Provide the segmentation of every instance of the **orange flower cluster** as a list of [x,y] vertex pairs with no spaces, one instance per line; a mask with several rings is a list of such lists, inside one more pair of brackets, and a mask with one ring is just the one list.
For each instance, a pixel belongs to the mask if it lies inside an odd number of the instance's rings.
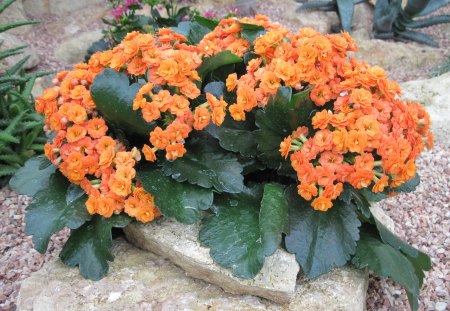
[[118,141],[107,135],[108,128],[104,120],[99,117],[89,91],[91,85],[95,76],[98,72],[98,67],[85,64],[78,64],[73,71],[65,71],[58,73],[53,81],[54,87],[46,90],[43,95],[37,98],[35,105],[36,111],[45,115],[46,130],[57,133],[51,143],[45,144],[45,154],[73,184],[78,184],[89,195],[86,204],[87,209],[90,214],[99,214],[107,218],[124,210],[127,214],[143,222],[151,221],[160,214],[153,201],[153,197],[135,182],[135,163],[140,160],[140,152],[135,148],[127,152],[125,146]]

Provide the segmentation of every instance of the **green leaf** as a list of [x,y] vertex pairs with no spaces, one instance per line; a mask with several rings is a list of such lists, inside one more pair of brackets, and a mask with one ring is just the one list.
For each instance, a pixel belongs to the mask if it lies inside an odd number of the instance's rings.
[[77,186],[72,186],[64,176],[60,173],[56,173],[51,176],[47,187],[41,190],[35,194],[33,202],[27,207],[25,233],[33,236],[33,242],[35,249],[44,254],[48,245],[49,239],[53,233],[58,232],[66,226],[72,229],[80,227],[85,221],[91,218],[85,206],[86,196],[84,192]]
[[11,179],[9,183],[10,187],[16,191],[16,193],[30,196],[34,196],[39,191],[48,187],[49,183],[50,176],[56,171],[56,168],[46,157],[40,156],[28,160],[23,167],[19,169]]
[[415,29],[416,28],[423,28],[428,27],[439,24],[445,23],[449,23],[450,21],[450,15],[437,15],[439,16],[434,16],[424,19],[414,20],[405,24],[406,27]]
[[286,196],[289,207],[289,227],[286,233],[285,243],[288,251],[296,254],[296,258],[305,273],[309,278],[313,278],[328,272],[333,268],[345,265],[355,251],[356,247],[356,242],[359,237],[359,229],[360,223],[355,212],[355,207],[351,204],[346,204],[338,200],[333,201],[334,206],[325,212],[314,210],[309,202],[305,201],[298,195],[295,186],[290,186],[286,192]]
[[415,272],[415,268],[407,258],[400,252],[389,245],[383,243],[366,224],[361,231],[361,237],[357,245],[356,252],[352,260],[352,262],[356,267],[361,269],[367,267],[375,274],[382,277],[389,277],[404,286],[408,293],[411,306],[417,306],[417,298],[419,294],[420,284]]
[[115,127],[124,131],[130,134],[137,134],[143,136],[148,136],[148,133],[153,129],[154,125],[145,121],[142,116],[141,113],[132,109],[133,101],[140,87],[137,83],[130,85],[127,75],[109,68],[97,75],[91,88],[91,95],[98,109],[106,120]]
[[431,0],[433,1],[429,1],[427,5],[417,16],[425,16],[429,14],[450,3],[450,0]]
[[278,184],[265,184],[263,196],[261,203],[261,208],[259,218],[260,231],[263,249],[265,256],[271,256],[277,249],[280,244],[282,237],[282,233],[288,221],[288,206],[285,198],[284,187]]
[[354,7],[354,0],[338,0],[337,3],[338,12],[343,30],[348,32],[351,30],[352,22]]
[[172,178],[179,182],[187,181],[192,184],[198,185],[205,188],[209,188],[214,187],[218,192],[240,193],[244,188],[242,172],[243,168],[239,162],[236,155],[221,149],[216,140],[206,135],[191,139],[186,145],[187,152],[183,157],[173,161],[165,161],[163,164],[163,170],[166,176],[172,176]]
[[180,22],[177,26],[172,28],[173,31],[180,34],[184,36],[188,39],[188,43],[195,45],[199,43],[203,38],[203,37],[211,31],[210,29],[206,27],[195,21],[194,22],[190,21],[183,21],[185,22]]
[[256,141],[258,144],[259,157],[265,164],[271,168],[278,168],[283,160],[279,151],[280,145],[284,138],[288,136],[300,126],[306,126],[313,110],[314,106],[310,100],[304,101],[299,99],[298,97],[293,99],[292,94],[292,89],[289,87],[281,87],[278,91],[275,97],[270,99],[268,105],[263,109],[258,110],[256,114],[256,125],[260,128],[256,132]]
[[20,140],[12,135],[6,132],[7,131],[3,131],[1,132],[0,133],[0,141],[4,141],[5,142],[19,144],[20,142]]
[[17,73],[23,66],[28,60],[31,56],[32,55],[28,55],[15,64],[9,68],[7,69],[6,74],[9,75],[13,75]]
[[218,26],[219,22],[211,19],[209,19],[199,15],[197,15],[193,18],[195,18],[196,22],[203,26],[208,28],[211,30],[213,30]]
[[407,193],[415,191],[417,187],[420,183],[420,177],[417,173],[414,177],[401,185],[397,187],[393,188],[391,188],[392,191],[397,192],[405,192]]
[[221,147],[229,151],[238,152],[243,156],[254,157],[257,153],[257,145],[255,137],[255,132],[256,128],[253,114],[247,114],[247,118],[246,121],[234,121],[228,113],[221,127],[211,123],[207,128],[208,133],[218,140]]
[[17,0],[6,0],[1,3],[0,4],[0,14],[8,7]]
[[83,276],[94,281],[103,278],[106,274],[109,268],[108,261],[112,261],[114,258],[111,252],[112,242],[112,238],[111,231],[112,227],[124,227],[130,222],[130,218],[123,214],[119,215],[114,215],[110,218],[105,218],[98,215],[94,216],[91,221],[86,223],[78,229],[72,230],[69,238],[63,248],[59,256],[64,263],[69,266],[79,266],[80,272]]
[[240,24],[242,28],[241,33],[243,38],[248,41],[252,44],[258,37],[264,35],[267,31],[264,27],[257,25],[244,23],[240,23]]
[[264,252],[260,237],[259,216],[258,212],[262,194],[262,187],[256,186],[249,188],[245,188],[240,194],[223,194],[216,197],[214,204],[217,209],[217,214],[204,219],[202,227],[199,234],[200,243],[204,246],[210,248],[210,254],[214,261],[223,266],[230,269],[234,276],[242,278],[252,278],[256,276],[263,266],[264,260]]
[[438,43],[430,36],[419,32],[414,31],[404,30],[405,31],[396,32],[396,35],[404,39],[415,41],[422,44],[428,45],[434,47],[438,47]]
[[406,256],[411,263],[414,267],[417,278],[418,276],[419,283],[419,287],[422,287],[423,283],[424,276],[424,271],[429,271],[432,267],[431,261],[430,257],[423,253],[419,251],[417,256],[416,257],[412,257],[407,255]]
[[4,32],[10,29],[20,27],[26,25],[30,25],[37,24],[41,23],[38,21],[29,20],[25,21],[21,21],[13,22],[2,25],[0,25],[0,33]]
[[353,199],[357,207],[361,212],[364,217],[368,219],[371,217],[371,213],[370,208],[371,205],[364,194],[358,189],[353,188],[352,186],[347,186],[346,184],[344,191],[341,195],[341,199],[345,201],[346,203],[350,203],[350,200]]
[[138,177],[146,191],[154,195],[156,205],[164,216],[174,218],[183,223],[190,224],[197,222],[200,219],[201,211],[210,208],[213,202],[213,194],[212,190],[203,188],[187,183],[181,183],[176,181],[171,178],[166,176],[158,169],[152,169],[147,167],[137,171]]
[[377,227],[380,236],[383,242],[393,247],[394,249],[402,251],[404,254],[415,258],[419,255],[419,251],[410,245],[403,241],[398,237],[394,234],[386,227],[376,218],[374,217],[376,227]]
[[211,72],[221,67],[226,65],[239,63],[243,61],[243,59],[227,50],[218,53],[208,58],[204,59],[201,65],[197,70],[199,75],[203,80],[206,75]]

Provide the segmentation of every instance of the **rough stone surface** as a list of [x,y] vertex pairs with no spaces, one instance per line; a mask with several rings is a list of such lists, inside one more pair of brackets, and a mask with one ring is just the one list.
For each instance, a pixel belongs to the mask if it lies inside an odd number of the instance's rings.
[[372,65],[377,65],[389,71],[399,67],[420,69],[421,67],[436,66],[445,60],[439,50],[437,49],[413,43],[405,43],[373,39],[365,39],[357,36],[356,41],[359,47],[358,52],[354,55],[357,59],[367,61]]
[[[23,6],[24,11],[27,16],[37,18],[41,18],[45,16],[50,14],[50,0],[22,0]],[[66,1],[61,1],[64,2]]]
[[169,259],[177,265],[183,268],[188,275],[218,285],[228,292],[236,294],[248,294],[255,295],[269,299],[279,303],[285,303],[290,301],[294,294],[297,275],[299,271],[299,266],[294,255],[280,249],[272,256],[268,257],[260,273],[253,279],[241,279],[233,276],[230,270],[224,268],[213,262],[209,254],[209,249],[203,247],[198,243],[199,225],[188,226],[169,219],[161,219],[149,224],[132,223],[125,230],[126,238],[136,246]]
[[100,30],[93,31],[84,33],[74,36],[61,44],[54,52],[56,58],[68,64],[77,63],[84,60],[84,56],[86,53],[86,51],[93,42],[102,38],[102,34]]
[[449,102],[450,90],[450,72],[434,78],[428,79],[411,81],[400,84],[403,93],[402,96],[405,100],[417,101],[423,104],[430,115],[432,122],[432,128],[434,131],[434,135],[440,137],[448,139],[442,139],[449,145],[448,135],[450,134],[448,125],[450,118],[450,106]]
[[185,272],[171,263],[148,252],[137,249],[122,239],[114,240],[113,252],[116,258],[111,264],[109,274],[102,280],[95,282],[84,279],[79,273],[77,268],[66,267],[58,260],[48,263],[39,271],[34,273],[27,279],[23,281],[17,304],[18,311],[101,310],[214,310],[247,311],[258,310],[281,311],[344,310],[365,310],[366,289],[368,284],[366,272],[348,267],[334,270],[328,274],[309,281],[300,280],[296,288],[295,296],[290,304],[280,305],[264,299],[247,295],[243,296],[226,293],[217,286],[186,276]]
[[[40,63],[40,59],[35,50],[32,47],[28,46],[23,50],[23,53],[5,58],[5,59],[0,60],[0,73],[4,72],[5,70],[14,65],[25,57],[30,55],[30,57],[23,67],[25,69],[32,69]],[[4,51],[8,49],[15,48],[20,46],[27,45],[27,44],[18,38],[14,35],[6,33],[0,33],[0,42],[3,41],[3,43],[0,48],[1,51]]]

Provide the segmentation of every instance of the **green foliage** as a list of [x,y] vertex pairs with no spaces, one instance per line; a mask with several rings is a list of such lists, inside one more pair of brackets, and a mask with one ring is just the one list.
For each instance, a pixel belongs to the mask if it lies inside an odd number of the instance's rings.
[[[24,164],[26,160],[35,155],[42,153],[45,140],[43,129],[43,121],[41,116],[34,112],[33,104],[34,100],[31,94],[31,91],[37,77],[48,74],[44,72],[30,74],[26,74],[23,67],[29,57],[25,57],[0,75],[0,114],[1,118],[0,125],[0,187],[4,186],[12,175]],[[16,22],[0,25],[0,33],[10,29],[25,25],[29,25],[39,23],[36,21],[29,20]],[[23,49],[27,46],[21,46],[0,52],[0,60],[5,58],[23,53]],[[7,14],[6,10],[15,0],[3,1],[0,5],[0,14]]]
[[244,178],[242,174],[243,168],[239,162],[237,156],[229,152],[224,151],[216,141],[205,134],[196,138],[191,138],[186,145],[187,152],[183,157],[173,161],[165,161],[162,168],[165,174],[180,182],[188,181],[189,183],[206,188],[213,188],[220,192],[237,193],[241,192],[244,187]]
[[283,195],[283,187],[278,185],[266,184],[264,189],[259,185],[251,185],[238,194],[224,194],[216,196],[214,201],[215,213],[204,220],[199,237],[201,244],[210,248],[210,254],[214,261],[227,268],[231,269],[233,275],[242,278],[254,278],[262,267],[266,256],[272,255],[278,247],[281,237],[281,232],[285,224],[287,208]]
[[334,201],[334,206],[326,212],[317,211],[311,208],[310,203],[304,200],[298,195],[295,187],[289,187],[286,192],[286,197],[289,207],[289,226],[286,233],[285,243],[288,251],[296,254],[296,258],[307,276],[312,278],[328,272],[333,268],[345,265],[350,258],[355,252],[356,246],[356,242],[359,238],[359,227],[361,224],[355,212],[355,206],[338,200]]
[[112,242],[112,236],[111,231],[113,227],[118,228],[123,228],[130,222],[130,218],[123,214],[119,215],[114,215],[110,218],[104,218],[98,215],[94,216],[91,221],[87,222],[82,226],[77,229],[71,231],[71,235],[64,246],[59,256],[64,263],[69,266],[79,266],[80,272],[84,277],[93,280],[99,280],[105,276],[108,271],[109,267],[108,261],[112,261],[114,258],[111,252]]
[[434,77],[442,75],[450,71],[450,56],[448,56],[448,59],[437,67],[432,73],[432,77]]
[[435,47],[439,45],[435,42],[431,36],[412,30],[439,24],[450,22],[450,15],[437,15],[425,18],[415,19],[417,17],[422,17],[427,15],[450,3],[450,0],[409,0],[403,9],[401,0],[381,0],[376,3],[374,18],[374,25],[373,29],[375,38],[385,39],[410,40]]
[[318,9],[324,11],[332,11],[337,12],[340,20],[340,28],[348,32],[351,30],[354,8],[354,6],[360,3],[366,2],[366,0],[341,0],[319,1],[315,1],[309,2],[306,0],[295,0],[303,4],[296,10],[299,11],[309,9]]
[[127,75],[108,68],[104,70],[101,74],[97,75],[91,88],[91,95],[96,104],[97,108],[102,114],[109,124],[124,131],[124,132],[132,135],[134,134],[144,136],[155,126],[146,122],[142,117],[141,113],[132,109],[134,99],[141,86],[136,83],[130,85],[129,80]]
[[174,218],[180,222],[188,224],[194,223],[200,220],[201,210],[206,210],[210,208],[213,202],[213,194],[212,190],[199,187],[185,182],[183,183],[178,182],[169,177],[167,177],[158,169],[146,167],[139,171],[138,177],[147,192],[154,195],[156,204],[161,212],[164,216]]
[[33,236],[34,248],[41,253],[45,253],[51,235],[61,230],[65,227],[76,229],[85,223],[90,217],[85,206],[85,202],[87,197],[83,190],[79,186],[71,184],[61,173],[57,172],[50,176],[46,187],[42,189],[34,195],[34,200],[27,208],[25,234]]

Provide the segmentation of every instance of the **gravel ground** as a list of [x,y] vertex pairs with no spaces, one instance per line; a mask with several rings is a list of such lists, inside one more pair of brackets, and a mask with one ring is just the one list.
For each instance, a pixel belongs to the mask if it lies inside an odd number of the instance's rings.
[[[433,267],[426,275],[420,298],[420,310],[450,310],[450,189],[450,161],[449,157],[450,147],[447,141],[436,141],[436,146],[430,151],[425,153],[419,158],[417,163],[422,182],[415,192],[401,195],[384,201],[382,206],[396,224],[396,233],[402,238],[432,257]],[[41,255],[32,248],[32,240],[24,234],[24,210],[31,200],[25,196],[19,196],[5,188],[0,190],[0,270],[0,310],[14,310],[16,298],[20,288],[20,281],[28,277],[30,273],[39,270],[44,263],[57,256],[67,238],[68,230],[53,235],[46,255]],[[367,304],[367,310],[409,310],[407,298],[403,289],[391,281],[370,276]],[[37,26],[36,30],[39,34],[39,41],[31,33],[20,37],[36,49],[42,60],[37,70],[60,70],[70,65],[59,62],[53,55],[53,51],[61,42],[61,38],[51,35],[47,25],[55,21],[55,17],[51,16],[42,20],[43,23]],[[390,73],[391,77],[399,81],[429,77],[433,68],[426,72],[417,73],[409,68],[399,68],[395,71]],[[283,12],[281,7],[261,2],[255,10],[267,15],[273,20],[283,23]],[[431,34],[444,47],[450,47],[450,38],[442,26],[426,28],[422,31]],[[101,29],[104,25],[100,22],[88,24],[85,30]],[[441,14],[450,14],[450,5],[438,11]],[[231,7],[222,6],[219,13],[226,13]]]

